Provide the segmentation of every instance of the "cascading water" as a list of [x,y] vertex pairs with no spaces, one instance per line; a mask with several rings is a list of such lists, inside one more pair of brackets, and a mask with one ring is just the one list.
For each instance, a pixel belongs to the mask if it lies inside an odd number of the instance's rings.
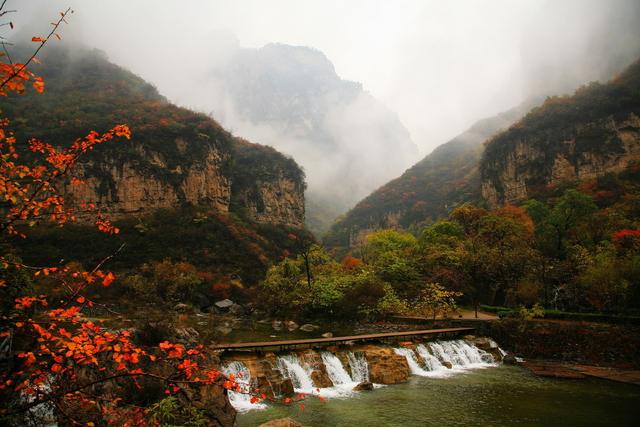
[[413,350],[408,348],[393,348],[396,354],[404,356],[407,360],[410,370],[413,375],[426,376],[430,374],[422,368],[419,364],[416,358]]
[[242,412],[254,409],[264,409],[268,407],[264,404],[260,403],[251,403],[251,396],[249,392],[251,389],[251,378],[250,373],[246,366],[241,362],[237,361],[233,361],[222,368],[222,372],[227,376],[233,375],[236,383],[240,386],[241,392],[231,391],[228,392],[229,400],[231,404],[237,411]]
[[327,371],[327,373],[333,384],[336,386],[348,384],[353,384],[353,380],[343,366],[340,360],[337,356],[332,353],[328,352],[323,352],[321,355],[322,359]]
[[427,348],[422,343],[416,347],[416,350],[421,357],[424,361],[425,366],[428,371],[437,371],[447,369],[438,359],[438,358],[431,354]]
[[[369,367],[365,355],[360,352],[346,352],[351,374],[347,371],[339,358],[331,352],[322,352],[321,357],[327,373],[334,386],[327,388],[318,388],[314,386],[310,368],[302,363],[295,354],[284,355],[277,357],[277,365],[283,377],[290,379],[297,393],[320,395],[324,397],[345,397],[353,395],[353,389],[357,384],[369,381]],[[395,353],[406,357],[412,375],[430,377],[444,377],[456,372],[460,372],[466,369],[494,366],[494,359],[490,354],[463,340],[431,342],[417,345],[415,351],[410,348],[394,348]],[[222,371],[227,375],[233,374],[243,391],[248,391],[251,383],[250,372],[242,362],[234,361],[225,366]],[[252,409],[266,408],[266,404],[250,404],[251,395],[230,391],[229,396],[231,403],[237,410],[242,412]]]
[[286,355],[278,357],[278,366],[283,376],[292,380],[294,388],[297,392],[308,393],[312,393],[314,389],[314,385],[309,372],[302,366],[297,356],[293,355]]
[[360,383],[369,381],[369,370],[368,363],[363,353],[357,353],[349,352],[347,355],[351,371],[351,375],[354,382]]
[[405,356],[409,365],[412,374],[422,376],[446,376],[451,373],[462,371],[466,369],[493,366],[494,362],[494,358],[488,353],[462,340],[434,342],[416,345],[416,351],[424,361],[424,366],[420,366],[413,350],[405,348],[398,348],[394,349],[396,353]]

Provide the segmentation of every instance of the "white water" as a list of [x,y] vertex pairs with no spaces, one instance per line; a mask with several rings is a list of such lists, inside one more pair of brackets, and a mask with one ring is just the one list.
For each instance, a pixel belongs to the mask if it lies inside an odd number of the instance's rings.
[[287,378],[291,379],[296,392],[309,394],[313,393],[315,388],[309,372],[302,366],[297,356],[295,355],[286,355],[278,357],[278,366],[283,376]]
[[358,383],[367,382],[369,381],[369,369],[367,360],[363,353],[354,354],[353,352],[348,352],[348,358],[350,367],[353,381]]
[[[322,351],[321,355],[326,371],[334,386],[327,388],[318,388],[314,386],[309,366],[303,365],[298,357],[294,354],[285,355],[278,357],[277,364],[283,376],[290,379],[297,393],[309,394],[332,398],[339,397],[347,397],[354,394],[353,389],[359,383],[369,381],[369,370],[367,361],[363,353],[347,353],[351,375],[347,371],[340,360],[335,354]],[[415,350],[408,348],[394,348],[395,353],[404,356],[408,363],[411,374],[428,377],[443,377],[469,369],[495,366],[493,357],[488,353],[462,340],[433,342],[418,345]],[[222,370],[226,375],[232,373],[236,376],[237,382],[247,384],[242,386],[248,390],[251,380],[249,370],[240,362],[232,362]],[[251,404],[249,395],[230,391],[229,395],[232,405],[241,412],[253,409],[262,409],[267,406],[263,404]],[[447,368],[446,364],[451,364],[452,368]],[[418,361],[418,354],[423,362]]]
[[322,352],[321,356],[327,371],[327,373],[332,382],[334,386],[349,384],[353,384],[354,382],[349,374],[345,369],[342,364],[340,360],[335,354],[328,352]]
[[[484,367],[495,366],[495,360],[490,354],[462,340],[451,341],[433,342],[425,344],[421,344],[416,347],[416,352],[424,361],[423,366],[420,365],[413,350],[406,348],[398,348],[394,349],[395,353],[405,356],[409,365],[412,375],[436,377],[444,377],[457,372],[462,372],[469,369],[486,368]],[[451,364],[451,370],[445,365]]]
[[228,391],[229,395],[229,400],[231,404],[237,411],[242,412],[257,409],[266,409],[267,405],[260,403],[250,403],[251,397],[249,393],[251,389],[251,378],[250,373],[246,366],[241,362],[237,361],[233,361],[223,367],[222,372],[227,376],[233,374],[235,378],[235,382],[240,386],[241,392],[232,391]]
[[429,376],[429,372],[422,368],[416,359],[415,354],[413,350],[409,348],[393,348],[396,354],[404,356],[407,360],[410,370],[413,375],[425,376]]
[[440,361],[438,358],[431,354],[427,348],[422,344],[421,344],[416,347],[416,350],[421,357],[424,361],[425,366],[426,370],[431,372],[444,370],[447,369]]

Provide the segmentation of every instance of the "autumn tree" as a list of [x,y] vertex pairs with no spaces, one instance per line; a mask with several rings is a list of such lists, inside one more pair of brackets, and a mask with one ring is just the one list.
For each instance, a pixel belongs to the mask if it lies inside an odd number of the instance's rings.
[[[128,388],[139,389],[154,381],[169,396],[175,396],[183,406],[187,402],[197,405],[199,389],[210,387],[239,388],[234,378],[226,378],[213,366],[208,365],[202,348],[189,348],[165,341],[155,348],[142,348],[135,344],[131,331],[124,329],[110,329],[97,322],[86,319],[82,312],[97,304],[85,295],[89,288],[111,286],[118,278],[105,268],[112,256],[107,257],[91,269],[85,270],[62,265],[32,266],[23,264],[5,244],[0,260],[0,291],[3,295],[2,315],[0,319],[0,340],[15,351],[4,354],[3,369],[0,375],[0,424],[9,425],[44,424],[43,418],[54,417],[59,424],[74,425],[78,424],[155,425],[141,401],[124,401],[119,394]],[[4,240],[9,236],[27,237],[29,228],[45,222],[63,225],[76,219],[78,207],[67,204],[63,193],[59,191],[63,184],[85,185],[74,173],[75,167],[84,155],[102,144],[131,139],[131,131],[122,123],[104,132],[93,131],[61,148],[33,138],[21,144],[10,130],[10,122],[4,118],[0,123],[0,198],[3,202],[0,218],[0,231]],[[28,65],[37,59],[38,52],[52,39],[60,39],[60,28],[73,11],[67,10],[54,22],[48,35],[33,37],[34,53],[23,63],[14,62],[6,53],[0,66],[0,95],[5,96],[26,93],[30,84],[36,92],[44,92],[44,81],[29,70]],[[120,231],[98,212],[94,212],[94,225],[105,234],[116,234]],[[31,284],[44,278],[59,290],[59,294],[48,293],[34,294]],[[217,416],[212,410],[202,406],[196,409],[208,417]],[[6,1],[0,5],[0,16],[6,15],[3,11]],[[80,207],[85,214],[94,208]]]
[[421,291],[414,308],[417,313],[426,316],[431,316],[434,321],[439,311],[441,312],[446,316],[448,312],[453,311],[457,308],[456,302],[456,298],[462,296],[462,292],[451,291],[446,289],[441,285],[437,283],[427,283]]

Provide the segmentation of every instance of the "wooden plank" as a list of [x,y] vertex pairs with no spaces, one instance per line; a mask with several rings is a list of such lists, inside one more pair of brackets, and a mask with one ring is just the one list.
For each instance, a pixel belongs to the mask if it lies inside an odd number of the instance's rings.
[[396,332],[383,333],[348,336],[325,338],[318,338],[298,340],[271,341],[263,342],[255,342],[235,343],[221,344],[213,346],[213,349],[220,350],[245,349],[273,347],[284,347],[309,344],[332,343],[351,341],[360,341],[373,340],[383,338],[389,338],[411,336],[418,336],[440,334],[470,332],[476,328],[466,327],[464,328],[452,328],[442,329],[420,330]]

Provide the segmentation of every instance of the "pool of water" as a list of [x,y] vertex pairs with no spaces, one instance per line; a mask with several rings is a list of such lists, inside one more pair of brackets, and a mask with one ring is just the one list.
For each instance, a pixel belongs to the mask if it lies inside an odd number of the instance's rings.
[[602,380],[563,380],[536,377],[522,368],[510,366],[501,366],[462,373],[446,378],[428,378],[412,376],[408,383],[387,386],[368,392],[361,392],[347,398],[329,399],[323,402],[311,396],[303,402],[304,410],[297,402],[291,405],[269,404],[268,408],[238,414],[238,426],[256,426],[267,421],[284,417],[290,417],[308,427],[317,426],[635,426],[640,425],[640,387]]

